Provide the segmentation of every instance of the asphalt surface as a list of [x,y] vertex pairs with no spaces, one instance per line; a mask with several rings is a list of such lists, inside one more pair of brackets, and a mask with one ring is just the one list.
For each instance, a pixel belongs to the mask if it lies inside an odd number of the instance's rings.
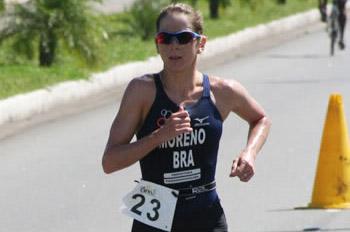
[[[236,179],[228,178],[232,160],[244,146],[247,134],[247,125],[237,117],[233,115],[226,120],[219,155],[217,171],[218,191],[220,195],[229,225],[230,231],[265,232],[285,232],[319,228],[319,231],[350,231],[350,210],[295,210],[295,207],[305,206],[310,202],[321,136],[329,95],[334,92],[340,92],[344,100],[346,118],[350,121],[350,87],[349,72],[350,54],[348,50],[342,52],[336,51],[335,57],[329,57],[329,41],[323,29],[315,29],[301,36],[293,37],[282,43],[274,42],[272,37],[263,50],[233,57],[226,54],[211,64],[201,65],[206,73],[239,80],[264,107],[272,119],[273,125],[269,139],[257,160],[256,175],[249,183],[241,183]],[[55,119],[18,132],[13,136],[0,140],[0,219],[1,231],[21,232],[56,231],[92,231],[130,231],[131,220],[119,212],[122,197],[134,186],[133,180],[139,178],[138,164],[108,176],[103,173],[101,166],[101,159],[109,128],[118,108],[121,89],[103,104],[87,111]],[[349,36],[346,44],[350,44]]]

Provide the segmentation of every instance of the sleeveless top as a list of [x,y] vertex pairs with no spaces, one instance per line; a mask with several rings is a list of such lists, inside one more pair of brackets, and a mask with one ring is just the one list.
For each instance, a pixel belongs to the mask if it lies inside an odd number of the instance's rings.
[[[192,132],[187,132],[172,139],[164,142],[140,160],[142,179],[175,189],[190,188],[207,184],[211,182],[215,181],[215,175],[219,143],[222,132],[222,119],[220,114],[210,96],[210,85],[208,75],[203,75],[203,92],[201,98],[195,103],[184,108],[190,114],[191,122]],[[137,134],[137,139],[147,136],[160,127],[171,114],[179,110],[179,106],[170,99],[164,90],[158,73],[153,76],[156,87],[156,94],[155,99],[151,107],[141,128]],[[218,198],[215,190],[208,193],[197,194],[205,201],[209,199],[212,202]]]

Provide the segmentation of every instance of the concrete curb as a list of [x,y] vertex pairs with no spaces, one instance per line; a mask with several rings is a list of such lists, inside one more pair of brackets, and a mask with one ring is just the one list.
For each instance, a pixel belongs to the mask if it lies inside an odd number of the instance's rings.
[[[105,72],[92,75],[88,80],[70,81],[61,83],[50,87],[25,94],[18,95],[0,101],[0,126],[6,124],[29,119],[34,116],[45,113],[65,104],[79,101],[102,92],[107,91],[129,82],[132,78],[145,74],[159,71],[162,67],[162,63],[159,55],[142,62],[134,62],[123,65],[117,66]],[[246,29],[228,36],[212,40],[207,43],[206,50],[201,56],[201,60],[211,59],[225,51],[239,49],[240,46],[273,36],[277,34],[283,34],[310,25],[319,21],[319,11],[315,9],[307,12],[298,14],[269,23]]]

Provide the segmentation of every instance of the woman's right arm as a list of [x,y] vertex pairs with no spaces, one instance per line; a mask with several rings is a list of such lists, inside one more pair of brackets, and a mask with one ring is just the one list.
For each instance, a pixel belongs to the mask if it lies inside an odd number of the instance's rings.
[[174,137],[180,134],[191,130],[189,117],[186,111],[181,110],[171,115],[171,116],[162,127],[150,134],[137,141],[130,143],[131,140],[137,130],[143,122],[145,113],[144,111],[148,111],[150,106],[150,99],[152,103],[155,95],[154,83],[150,83],[145,80],[139,79],[134,79],[129,84],[125,92],[117,115],[112,124],[107,144],[103,155],[102,164],[104,172],[108,174],[127,167],[133,164],[141,159],[160,144],[165,141]]

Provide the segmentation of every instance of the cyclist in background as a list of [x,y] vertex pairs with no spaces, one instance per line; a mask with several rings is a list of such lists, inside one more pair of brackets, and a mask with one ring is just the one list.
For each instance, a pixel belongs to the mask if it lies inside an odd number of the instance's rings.
[[[338,20],[340,28],[340,36],[339,45],[340,49],[345,49],[344,37],[344,33],[346,25],[346,18],[347,20],[346,13],[346,4],[347,0],[333,0],[333,4],[337,4],[340,13],[339,15]],[[326,22],[327,20],[327,6],[328,0],[318,0],[319,2],[319,8],[321,16],[321,21]]]

